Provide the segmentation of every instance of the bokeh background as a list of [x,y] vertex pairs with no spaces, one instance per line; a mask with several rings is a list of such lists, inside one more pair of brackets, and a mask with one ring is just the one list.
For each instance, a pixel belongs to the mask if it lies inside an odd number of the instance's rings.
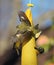
[[[22,10],[20,11],[27,11],[25,10],[29,7],[27,7],[27,3],[31,2],[28,0],[0,0],[0,65],[20,65],[20,57],[18,57],[12,49],[13,47],[13,42],[11,37],[13,36],[11,35],[14,35],[16,31],[16,27],[19,23],[20,25],[20,22],[18,16],[18,11]],[[53,53],[54,49],[54,0],[31,0],[31,1],[34,5],[34,7],[30,10],[32,10],[33,18],[34,25],[35,24],[39,23],[37,24],[39,24],[39,28],[44,32],[42,34],[36,42],[37,44],[38,45],[44,48],[45,50],[46,51],[42,54],[38,55],[38,65],[54,65],[54,51]]]

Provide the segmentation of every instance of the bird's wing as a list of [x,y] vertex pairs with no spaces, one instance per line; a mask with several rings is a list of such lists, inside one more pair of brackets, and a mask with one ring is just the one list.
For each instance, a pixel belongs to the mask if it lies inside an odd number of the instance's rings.
[[31,26],[30,22],[28,18],[24,12],[23,11],[19,11],[18,14],[20,21],[25,23],[29,26]]

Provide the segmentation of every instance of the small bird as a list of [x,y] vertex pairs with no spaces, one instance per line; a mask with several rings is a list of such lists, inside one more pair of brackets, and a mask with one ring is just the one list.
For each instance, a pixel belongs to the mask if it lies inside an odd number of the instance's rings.
[[[18,15],[19,17],[19,19],[21,23],[20,25],[16,26],[17,30],[16,35],[15,33],[16,41],[14,45],[15,50],[16,48],[18,55],[19,53],[19,49],[23,48],[22,47],[22,45],[25,41],[25,43],[29,41],[32,37],[32,35],[35,39],[36,40],[37,40],[42,32],[43,31],[40,31],[38,26],[40,25],[38,24],[34,26],[32,26],[28,18],[24,12],[22,11],[20,11]],[[40,48],[35,48],[37,47],[33,48],[36,49],[37,49],[41,54],[44,50]],[[24,43],[24,45],[25,45],[25,44]]]

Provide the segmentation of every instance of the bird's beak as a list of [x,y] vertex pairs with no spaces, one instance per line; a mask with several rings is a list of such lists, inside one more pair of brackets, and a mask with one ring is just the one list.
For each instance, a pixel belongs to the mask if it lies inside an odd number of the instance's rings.
[[35,38],[37,38],[41,35],[42,31],[41,31],[37,33],[36,32]]

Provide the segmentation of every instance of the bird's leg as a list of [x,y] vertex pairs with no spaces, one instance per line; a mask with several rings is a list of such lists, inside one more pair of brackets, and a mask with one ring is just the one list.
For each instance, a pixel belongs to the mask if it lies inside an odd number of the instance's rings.
[[44,51],[44,48],[38,47],[34,47],[34,49],[36,49],[41,55]]
[[13,46],[13,48],[16,52],[18,55],[19,57],[21,53],[21,48],[19,43],[17,42],[15,42]]

